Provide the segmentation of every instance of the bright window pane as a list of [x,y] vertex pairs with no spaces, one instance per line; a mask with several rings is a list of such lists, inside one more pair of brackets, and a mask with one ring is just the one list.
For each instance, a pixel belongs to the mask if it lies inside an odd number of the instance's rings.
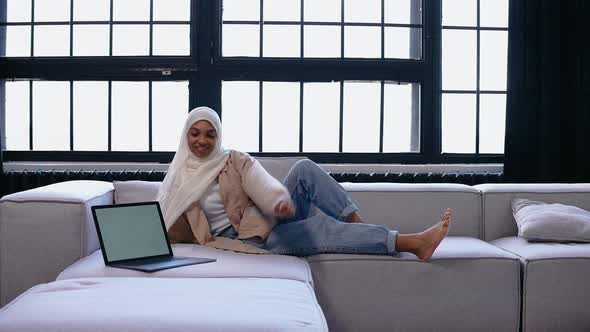
[[259,21],[260,17],[260,0],[223,0],[223,20],[242,20]]
[[29,150],[29,127],[30,123],[29,118],[30,107],[29,88],[29,81],[21,82],[6,82],[5,87],[6,91],[5,118],[6,150]]
[[31,22],[31,0],[7,0],[6,15],[6,22]]
[[485,27],[508,27],[508,18],[509,0],[480,0],[480,26]]
[[300,25],[270,25],[266,24],[263,28],[263,57],[300,57]]
[[69,82],[55,82],[37,81],[33,83],[33,150],[69,150],[70,146],[70,102],[69,104],[70,96],[70,86]]
[[35,0],[34,13],[34,18],[36,22],[41,22],[70,21],[70,0]]
[[113,55],[123,56],[140,55],[149,55],[149,25],[113,25]]
[[385,8],[385,23],[410,24],[422,24],[421,0],[385,0],[384,4]]
[[300,21],[300,16],[301,11],[300,4],[300,0],[264,0],[263,17],[265,21]]
[[476,67],[477,63],[476,40],[476,32],[472,31],[443,29],[442,50],[442,87],[446,90],[476,90]]
[[73,56],[109,56],[109,25],[73,25]]
[[190,21],[190,0],[153,0],[153,19],[156,21]]
[[338,152],[339,150],[340,86],[340,82],[330,82],[326,83],[304,83],[303,112],[303,151],[308,152]]
[[149,21],[150,17],[150,0],[113,0],[113,20],[118,21]]
[[477,0],[442,0],[442,24],[452,26],[476,26],[477,22]]
[[344,3],[345,4],[344,17],[345,22],[373,23],[381,23],[381,0],[345,0]]
[[41,26],[37,25],[34,29],[34,56],[69,56],[69,39],[70,27],[66,25],[47,26],[43,25]]
[[341,30],[339,26],[304,26],[304,57],[340,57],[341,53]]
[[237,25],[223,24],[222,51],[223,56],[240,56],[259,57],[259,25]]
[[222,111],[223,139],[225,147],[228,148],[246,152],[259,152],[259,82],[232,82],[222,82]]
[[27,57],[31,55],[31,41],[30,43],[31,35],[31,26],[6,26],[4,27],[0,27],[0,31],[6,31],[6,48],[5,53],[7,57]]
[[[419,91],[419,85],[415,84],[399,84],[386,82],[384,86],[384,114],[383,137],[383,152],[419,152],[419,134],[420,122]],[[415,146],[412,148],[412,136],[415,136]],[[412,97],[415,92],[415,98]]]
[[481,31],[480,40],[481,49],[480,80],[480,88],[483,90],[506,90],[507,80],[507,45],[508,31]]
[[[421,59],[421,29],[417,28],[389,27],[385,27],[385,58],[412,59]],[[413,40],[415,44],[411,44]]]
[[341,18],[341,0],[305,0],[304,7],[304,20],[310,22],[340,22]]
[[475,94],[442,94],[442,153],[475,153],[476,122],[475,99]]
[[148,134],[148,82],[112,82],[112,120],[111,127],[112,151],[147,151],[149,147]]
[[179,146],[180,137],[188,111],[188,107],[189,94],[187,81],[181,82],[152,82],[152,147],[154,151],[176,151]]
[[153,55],[190,55],[190,27],[188,24],[176,25],[163,25],[153,24]]
[[506,112],[506,94],[480,94],[480,153],[496,153],[500,154],[504,153],[505,126]]
[[344,115],[343,122],[343,152],[379,152],[380,118],[380,83],[376,82],[344,82],[343,109]]
[[381,58],[381,28],[375,27],[345,26],[344,30],[345,36],[344,53],[345,57],[354,58]]
[[110,0],[74,0],[74,21],[108,21],[110,18]]
[[299,98],[299,83],[283,82],[263,82],[263,152],[295,152],[299,151],[299,115],[300,111]]
[[80,81],[74,82],[73,93],[74,150],[83,151],[106,151],[108,148],[108,82],[102,81]]

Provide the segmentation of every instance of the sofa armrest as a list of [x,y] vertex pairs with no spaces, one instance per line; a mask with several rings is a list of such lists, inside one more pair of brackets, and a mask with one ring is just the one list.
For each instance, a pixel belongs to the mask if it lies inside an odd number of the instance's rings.
[[68,266],[98,249],[99,245],[91,213],[91,205],[113,204],[113,185],[109,182],[87,180],[62,182],[4,196],[0,201],[0,304],[4,305],[24,291],[37,284],[53,281],[60,272]]

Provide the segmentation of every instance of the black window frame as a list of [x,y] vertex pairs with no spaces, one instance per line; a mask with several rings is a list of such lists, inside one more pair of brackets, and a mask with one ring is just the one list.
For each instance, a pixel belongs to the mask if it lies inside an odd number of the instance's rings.
[[[203,105],[211,107],[221,114],[221,83],[225,80],[280,81],[307,82],[353,80],[419,82],[421,86],[420,135],[420,153],[283,153],[251,152],[255,156],[306,156],[319,163],[412,163],[417,164],[434,163],[503,163],[503,155],[479,154],[441,154],[441,0],[432,1],[422,0],[422,60],[381,59],[350,59],[260,58],[224,58],[220,56],[222,0],[191,0],[190,30],[191,36],[191,56],[127,56],[105,57],[46,57],[0,58],[0,80],[49,80],[72,81],[96,80],[111,81],[170,81],[183,80],[189,82],[189,109]],[[174,152],[34,151],[4,151],[5,138],[0,131],[2,139],[2,157],[4,161],[137,162],[169,163],[172,159]],[[1,103],[0,110],[3,119],[5,103]],[[0,97],[4,94],[3,83],[0,87]]]

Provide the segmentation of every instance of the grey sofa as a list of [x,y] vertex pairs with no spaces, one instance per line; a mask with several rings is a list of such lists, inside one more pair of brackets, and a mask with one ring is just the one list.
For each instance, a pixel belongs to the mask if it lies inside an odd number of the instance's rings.
[[[325,323],[333,331],[590,331],[590,288],[586,285],[590,270],[590,244],[549,244],[529,243],[518,238],[510,207],[510,199],[520,197],[573,204],[590,211],[590,184],[504,185],[500,184],[472,186],[453,184],[343,184],[360,208],[362,214],[369,222],[388,226],[404,233],[421,231],[438,220],[446,207],[453,208],[453,223],[449,234],[429,262],[422,262],[413,255],[404,253],[396,257],[364,255],[317,255],[303,259],[284,256],[237,254],[189,244],[175,245],[175,253],[183,255],[206,255],[218,257],[218,263],[163,271],[157,275],[104,267],[89,210],[91,205],[113,203],[116,196],[111,183],[94,181],[72,181],[5,196],[0,203],[0,297],[4,307],[0,313],[0,330],[5,326],[21,328],[28,326],[26,320],[10,326],[11,317],[21,317],[25,311],[35,307],[41,292],[59,294],[65,283],[89,281],[110,283],[131,278],[158,280],[165,289],[173,278],[189,279],[198,288],[215,280],[224,280],[227,285],[248,280],[267,281],[269,289],[261,286],[260,292],[282,295],[275,300],[282,303],[304,298],[300,305],[289,309],[300,314],[309,325],[300,326],[300,330],[325,330]],[[258,326],[273,330],[288,330],[297,325],[268,325],[267,321]],[[51,330],[53,319],[35,320],[46,331]],[[142,193],[136,194],[139,201],[153,194],[153,183]],[[46,288],[29,291],[13,301],[20,294],[40,282]],[[196,321],[193,328],[209,326],[210,321]],[[87,302],[83,296],[72,300],[82,306]],[[291,285],[273,287],[273,282],[278,280]],[[314,292],[307,294],[303,285],[308,285]],[[222,324],[218,330],[232,329]],[[314,309],[314,303],[319,303],[321,309]],[[274,172],[278,179],[285,175]]]

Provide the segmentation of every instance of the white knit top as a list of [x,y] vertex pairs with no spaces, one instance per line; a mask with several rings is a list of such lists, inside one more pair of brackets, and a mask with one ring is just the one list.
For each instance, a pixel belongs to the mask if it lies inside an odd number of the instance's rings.
[[219,185],[217,181],[213,181],[206,190],[199,200],[199,204],[206,216],[210,226],[211,232],[213,235],[217,235],[222,230],[226,228],[230,223],[226,213],[219,189]]

